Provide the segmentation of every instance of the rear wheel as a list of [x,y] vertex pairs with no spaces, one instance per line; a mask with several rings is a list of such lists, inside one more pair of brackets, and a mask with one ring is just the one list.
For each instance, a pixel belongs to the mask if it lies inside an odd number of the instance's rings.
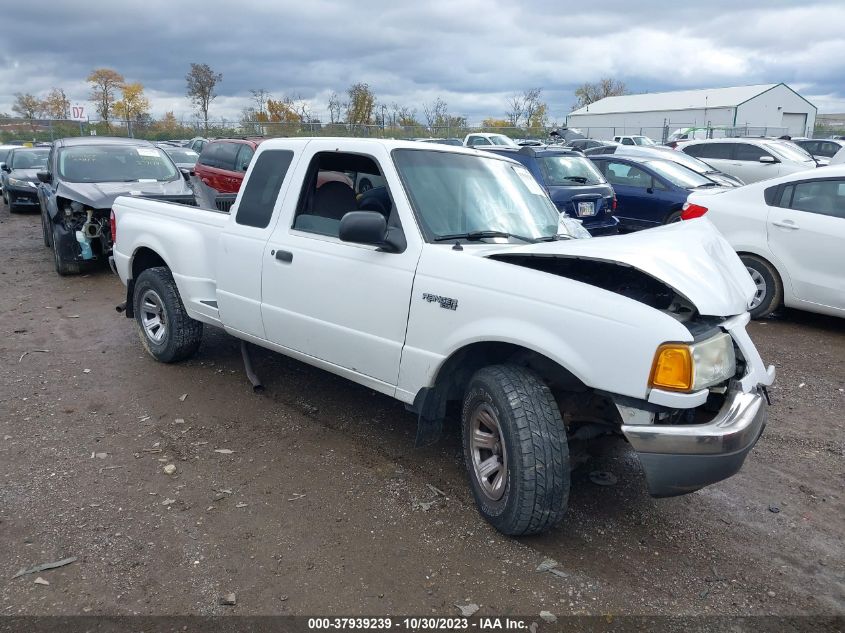
[[148,353],[160,362],[169,363],[181,361],[195,354],[201,343],[203,328],[202,323],[189,317],[187,313],[169,269],[165,267],[154,267],[143,271],[139,276],[134,287],[133,306],[140,339]]
[[752,255],[742,255],[740,258],[756,286],[756,291],[749,308],[751,318],[758,319],[764,317],[778,308],[783,300],[783,285],[777,272],[770,263],[759,257]]
[[566,511],[570,482],[569,455],[565,429],[555,400],[548,387],[530,370],[514,365],[496,365],[480,369],[470,381],[464,400],[462,417],[464,454],[468,477],[479,512],[498,530],[509,535],[523,535],[539,533],[551,528],[561,521]]
[[667,216],[664,223],[667,224],[676,223],[681,221],[681,210],[676,210],[678,211],[673,212]]

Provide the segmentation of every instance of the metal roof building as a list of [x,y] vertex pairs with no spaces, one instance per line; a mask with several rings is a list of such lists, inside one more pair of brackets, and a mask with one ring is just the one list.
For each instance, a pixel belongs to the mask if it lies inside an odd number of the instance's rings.
[[607,97],[571,112],[567,117],[567,127],[574,127],[591,137],[606,138],[624,134],[644,134],[660,140],[677,129],[688,128],[715,128],[725,130],[726,134],[810,136],[814,127],[817,108],[793,89],[783,83],[722,88],[676,91]]

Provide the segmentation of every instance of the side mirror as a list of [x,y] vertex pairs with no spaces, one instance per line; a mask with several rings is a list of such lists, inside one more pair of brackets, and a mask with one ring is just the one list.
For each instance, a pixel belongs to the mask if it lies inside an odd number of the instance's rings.
[[768,155],[764,155],[759,158],[759,162],[761,163],[768,164],[773,164],[779,162],[773,157]]
[[183,177],[186,181],[193,175],[194,175],[194,171],[190,169],[184,168],[180,168],[180,171]]
[[47,184],[51,183],[51,176],[50,172],[46,171],[38,171],[36,174],[37,179],[41,182]]
[[8,173],[12,171],[11,170],[9,166],[4,162],[3,162],[1,163],[0,164],[0,170],[1,170]]
[[339,231],[339,237],[341,241],[378,246],[385,246],[387,238],[387,224],[383,215],[375,211],[352,211],[344,214],[340,222]]

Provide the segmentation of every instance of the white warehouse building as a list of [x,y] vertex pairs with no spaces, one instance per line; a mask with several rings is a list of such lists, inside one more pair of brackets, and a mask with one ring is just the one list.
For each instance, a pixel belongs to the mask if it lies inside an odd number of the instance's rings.
[[677,130],[688,128],[712,128],[710,136],[758,135],[763,136],[811,136],[814,128],[817,108],[793,89],[783,83],[710,89],[688,90],[607,97],[571,112],[567,117],[567,126],[593,138],[610,139],[617,135],[644,134],[659,142]]

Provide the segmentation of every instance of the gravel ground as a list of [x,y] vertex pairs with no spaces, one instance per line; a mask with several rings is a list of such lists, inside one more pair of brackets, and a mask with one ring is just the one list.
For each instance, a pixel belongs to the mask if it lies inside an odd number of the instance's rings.
[[[458,435],[453,429],[437,447],[413,449],[414,419],[399,403],[324,372],[268,352],[255,353],[256,368],[267,388],[263,395],[253,394],[242,370],[237,340],[209,328],[197,357],[172,367],[156,363],[142,351],[133,322],[114,312],[124,293],[118,278],[106,271],[59,279],[42,244],[38,215],[10,215],[4,206],[0,214],[0,445],[0,614],[417,614],[460,615],[455,605],[479,604],[479,614],[602,614],[845,614],[845,509],[842,502],[845,479],[845,321],[790,311],[750,327],[765,360],[778,368],[768,429],[737,477],[687,496],[660,500],[649,498],[636,458],[620,440],[597,445],[589,463],[574,473],[570,509],[563,526],[541,537],[510,539],[495,532],[476,514],[463,474]],[[77,560],[60,568],[13,578],[17,570],[70,557]],[[619,478],[615,486],[598,487],[586,477],[590,470],[609,470]],[[557,562],[554,573],[536,569],[548,557]],[[228,593],[235,593],[235,605],[219,604]]]

